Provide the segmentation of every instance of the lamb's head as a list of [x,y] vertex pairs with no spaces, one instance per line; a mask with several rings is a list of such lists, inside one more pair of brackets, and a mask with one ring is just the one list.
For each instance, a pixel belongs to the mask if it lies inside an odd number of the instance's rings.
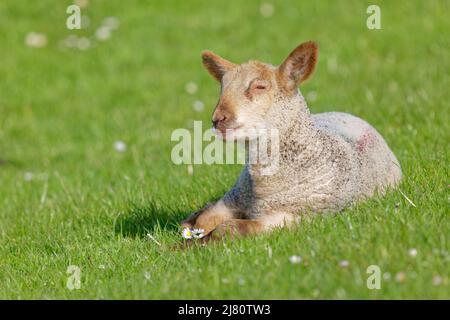
[[294,49],[281,65],[277,67],[261,62],[253,60],[243,64],[235,64],[209,51],[202,52],[203,64],[212,76],[221,83],[221,95],[214,111],[212,119],[213,125],[220,136],[227,140],[237,140],[257,137],[257,133],[269,128],[273,117],[273,107],[281,100],[285,101],[298,93],[298,85],[309,77],[313,72],[317,59],[317,45],[313,42],[306,42]]

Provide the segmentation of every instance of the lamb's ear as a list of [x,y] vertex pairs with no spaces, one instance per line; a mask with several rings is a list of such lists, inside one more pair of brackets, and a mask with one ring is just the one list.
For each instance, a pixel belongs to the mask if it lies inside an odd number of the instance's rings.
[[229,61],[210,51],[202,51],[202,58],[203,64],[208,71],[214,78],[220,82],[224,74],[228,71],[234,68],[237,65]]
[[278,71],[280,77],[283,83],[288,90],[296,89],[299,84],[308,79],[314,70],[317,60],[318,51],[318,47],[316,43],[311,41],[303,43],[293,50],[283,63],[279,66]]

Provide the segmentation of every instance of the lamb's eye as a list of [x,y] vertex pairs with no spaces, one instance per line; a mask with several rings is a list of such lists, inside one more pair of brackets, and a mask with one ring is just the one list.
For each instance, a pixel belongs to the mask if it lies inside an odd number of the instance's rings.
[[265,90],[269,88],[269,83],[267,81],[261,80],[256,80],[251,84],[250,89],[253,90],[261,91]]

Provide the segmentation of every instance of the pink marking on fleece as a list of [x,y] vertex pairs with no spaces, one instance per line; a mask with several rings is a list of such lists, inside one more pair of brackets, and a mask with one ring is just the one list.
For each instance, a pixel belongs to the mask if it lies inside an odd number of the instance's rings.
[[356,143],[357,152],[362,153],[367,150],[370,146],[372,146],[375,139],[373,138],[375,138],[371,130],[366,130],[358,139]]

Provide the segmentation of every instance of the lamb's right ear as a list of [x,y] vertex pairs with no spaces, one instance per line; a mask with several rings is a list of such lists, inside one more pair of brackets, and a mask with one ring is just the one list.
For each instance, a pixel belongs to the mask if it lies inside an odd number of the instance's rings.
[[280,66],[278,70],[279,75],[285,87],[289,90],[296,89],[299,84],[307,79],[313,73],[317,60],[318,51],[318,47],[316,43],[311,41],[303,43],[293,50],[290,54]]
[[210,51],[202,51],[202,58],[203,64],[208,71],[216,80],[221,81],[224,74],[235,67],[237,65],[229,61]]

